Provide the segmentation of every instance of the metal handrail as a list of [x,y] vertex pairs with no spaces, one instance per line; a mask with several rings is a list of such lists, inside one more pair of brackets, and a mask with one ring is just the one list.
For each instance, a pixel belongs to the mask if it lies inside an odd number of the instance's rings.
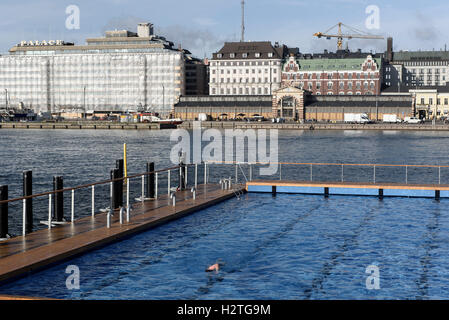
[[124,181],[128,179],[131,179],[149,175],[168,171],[180,168],[182,166],[176,166],[174,167],[157,170],[151,172],[147,172],[124,177],[116,179],[112,179],[83,185],[74,187],[51,191],[41,193],[27,196],[0,201],[0,204],[2,204],[19,201],[56,194],[59,193],[77,190],[87,188],[94,186],[106,184],[113,182],[120,181]]
[[207,164],[225,164],[234,165],[239,164],[239,165],[243,164],[262,165],[274,164],[279,165],[279,164],[284,165],[304,165],[335,166],[366,166],[373,167],[371,166],[384,167],[412,167],[445,168],[449,168],[449,165],[428,165],[406,164],[408,165],[402,164],[362,164],[340,163],[306,163],[284,162],[247,162],[225,161],[220,162],[218,161],[208,161]]

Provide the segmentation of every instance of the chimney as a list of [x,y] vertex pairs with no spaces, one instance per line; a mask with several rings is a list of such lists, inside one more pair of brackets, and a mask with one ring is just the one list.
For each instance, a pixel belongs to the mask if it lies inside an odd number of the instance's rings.
[[391,62],[393,59],[393,39],[392,37],[388,37],[387,40],[387,60]]
[[153,25],[150,23],[139,23],[137,29],[138,38],[139,37],[150,37],[152,34],[153,36]]

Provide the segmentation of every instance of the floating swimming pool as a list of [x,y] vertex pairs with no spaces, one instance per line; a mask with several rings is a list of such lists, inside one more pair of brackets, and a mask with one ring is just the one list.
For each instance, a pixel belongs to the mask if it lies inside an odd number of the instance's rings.
[[[276,198],[268,194],[255,194],[249,193],[239,200],[235,198],[152,230],[95,251],[0,287],[0,294],[7,294],[72,299],[449,299],[449,227],[448,200],[435,201],[430,199],[387,198],[381,201],[376,198],[341,196],[324,197],[312,195],[278,194]],[[66,289],[66,280],[69,275],[65,272],[68,265],[77,265],[80,272],[80,288],[73,290]],[[377,266],[379,271],[379,289],[367,289],[367,266]],[[205,272],[205,268],[220,259],[224,264],[218,274]]]

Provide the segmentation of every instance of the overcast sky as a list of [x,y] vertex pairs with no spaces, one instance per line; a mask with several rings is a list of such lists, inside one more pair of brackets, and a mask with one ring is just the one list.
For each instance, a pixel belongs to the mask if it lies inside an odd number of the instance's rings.
[[[150,22],[154,24],[157,33],[193,52],[196,56],[203,58],[220,49],[224,41],[235,41],[240,39],[241,12],[241,0],[162,0],[0,0],[0,52],[6,53],[10,47],[23,40],[42,40],[59,39],[84,44],[86,38],[100,36],[108,29],[121,29],[126,28],[136,32],[137,22]],[[327,30],[339,21],[366,32],[394,37],[394,50],[439,50],[449,43],[449,1],[445,0],[311,0],[246,0],[246,40],[264,40],[277,41],[293,47],[299,47],[302,52],[317,52],[327,49],[336,51],[336,39],[329,40],[313,38],[313,33]],[[365,50],[384,51],[386,47],[386,40],[359,40],[351,39],[348,47],[353,50],[360,48]],[[66,29],[66,7],[70,5],[77,5],[80,10],[80,28],[76,30]],[[379,8],[380,28],[367,30],[365,22],[369,15],[365,11],[369,5],[375,5]]]

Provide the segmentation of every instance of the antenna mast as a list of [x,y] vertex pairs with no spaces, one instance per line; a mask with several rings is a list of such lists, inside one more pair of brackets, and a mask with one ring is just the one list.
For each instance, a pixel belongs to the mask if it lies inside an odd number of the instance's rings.
[[245,24],[244,18],[244,11],[245,1],[243,0],[241,1],[242,11],[242,17],[241,34],[241,42],[244,42]]

